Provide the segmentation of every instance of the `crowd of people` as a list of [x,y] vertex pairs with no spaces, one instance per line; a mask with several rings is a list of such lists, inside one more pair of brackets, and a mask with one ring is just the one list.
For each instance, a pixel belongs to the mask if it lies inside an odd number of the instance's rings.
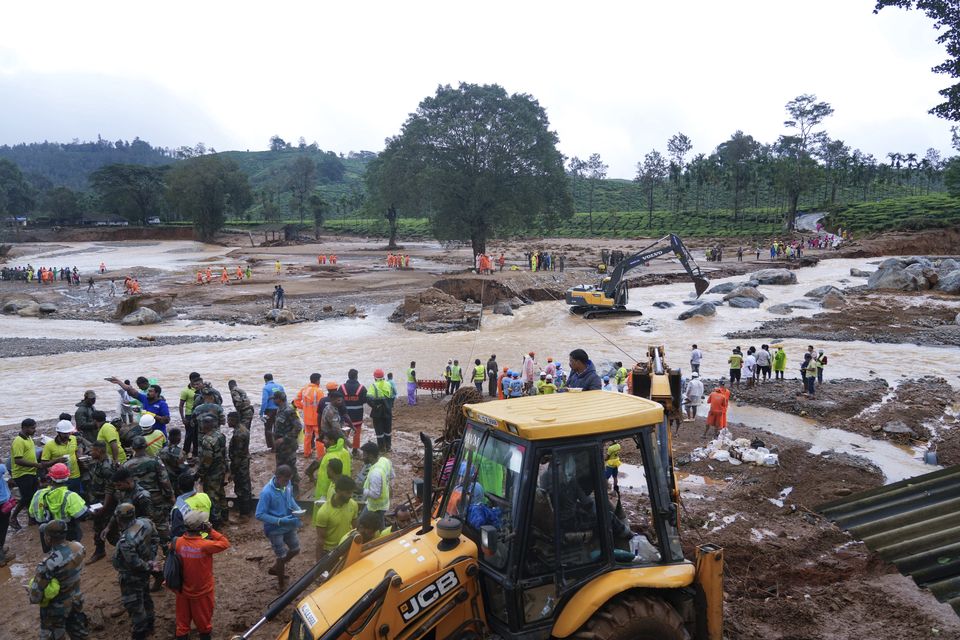
[[[199,285],[211,284],[215,279],[213,269],[209,266],[205,269],[199,269],[196,274],[196,284]],[[253,273],[250,265],[243,266],[239,265],[234,269],[234,279],[239,281],[252,279]],[[228,270],[226,266],[222,266],[218,278],[221,284],[228,284],[230,277]]]
[[42,267],[36,268],[30,263],[26,265],[10,267],[6,266],[0,268],[0,281],[18,281],[48,285],[59,281],[74,286],[80,286],[80,274],[77,267]]
[[565,267],[565,256],[562,254],[553,254],[547,251],[541,250],[536,250],[531,252],[525,252],[524,255],[528,266],[531,271],[558,271],[563,272]]
[[411,260],[409,254],[397,254],[389,253],[386,259],[387,267],[393,269],[407,269],[411,268]]

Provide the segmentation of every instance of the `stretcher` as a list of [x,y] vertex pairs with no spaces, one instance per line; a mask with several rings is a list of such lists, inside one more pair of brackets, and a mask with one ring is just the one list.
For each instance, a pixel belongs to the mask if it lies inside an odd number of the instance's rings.
[[431,380],[417,380],[417,390],[428,390],[433,398],[440,397],[446,394],[447,385],[447,381],[442,379],[435,379]]

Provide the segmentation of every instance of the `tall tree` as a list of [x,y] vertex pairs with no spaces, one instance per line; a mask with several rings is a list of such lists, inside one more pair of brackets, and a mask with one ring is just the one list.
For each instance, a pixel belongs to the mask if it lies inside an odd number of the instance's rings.
[[850,149],[843,141],[824,139],[820,146],[818,153],[826,173],[829,192],[828,198],[831,205],[836,202],[837,189],[846,175],[850,161]]
[[646,154],[643,161],[637,164],[637,175],[635,180],[640,183],[642,190],[646,196],[648,211],[648,228],[652,227],[652,218],[654,207],[654,193],[656,188],[664,179],[667,175],[667,164],[662,154],[656,150],[653,150]]
[[312,193],[308,199],[308,205],[312,214],[315,228],[315,239],[319,240],[320,236],[320,231],[328,205],[318,193]]
[[72,224],[78,222],[82,217],[82,211],[80,199],[77,193],[66,187],[55,187],[45,193],[43,199],[43,208],[56,220],[62,224]]
[[474,254],[486,252],[486,239],[499,232],[528,228],[572,214],[572,201],[555,132],[550,131],[546,112],[533,97],[525,94],[509,94],[500,86],[461,83],[458,87],[439,86],[435,95],[425,98],[404,124],[400,135],[389,139],[381,155],[382,167],[376,174],[380,182],[376,186],[379,200],[387,204],[428,213],[437,239],[470,239]]
[[[915,8],[925,12],[928,17],[934,20],[934,27],[937,31],[944,30],[937,38],[937,42],[946,46],[949,59],[931,69],[936,73],[944,74],[954,79],[960,78],[960,4],[955,0],[877,0],[874,13],[891,6],[909,10]],[[960,121],[960,82],[939,91],[946,101],[930,109],[931,113],[948,120]]]
[[586,173],[587,163],[582,160],[578,157],[574,156],[567,162],[568,171],[571,177],[573,196],[575,202],[579,193],[578,186]]
[[21,216],[27,213],[35,204],[35,193],[24,177],[18,165],[6,159],[0,159],[0,214],[6,215]]
[[781,136],[778,144],[783,155],[791,159],[793,164],[793,171],[785,176],[785,187],[788,195],[789,207],[785,222],[788,230],[794,230],[799,197],[810,187],[816,164],[811,157],[811,149],[821,144],[826,137],[826,132],[813,130],[827,117],[833,113],[833,107],[825,102],[818,102],[814,94],[803,94],[787,103],[786,108],[790,118],[784,122],[784,126],[795,131],[794,134]]
[[104,209],[110,213],[121,216],[136,224],[145,224],[148,218],[157,214],[162,206],[162,200],[164,188],[164,169],[139,165],[113,164],[103,167],[93,172],[89,178],[92,189],[96,192]]
[[598,183],[607,176],[608,165],[604,164],[599,153],[592,153],[589,157],[586,163],[586,169],[589,180],[589,228],[591,236],[594,232],[592,215],[594,208],[594,198],[595,188]]
[[316,185],[317,166],[313,159],[307,155],[298,155],[288,166],[287,186],[292,192],[292,202],[300,217],[300,225],[304,224],[304,216],[307,206],[307,200]]
[[270,138],[269,143],[269,147],[270,151],[282,151],[290,147],[290,143],[288,143],[278,135],[275,135]]
[[732,194],[732,205],[734,221],[740,221],[740,215],[743,208],[745,194],[754,174],[751,166],[761,145],[738,129],[729,140],[718,146],[717,151],[718,163],[728,184]]
[[168,174],[167,198],[171,206],[185,217],[193,220],[196,235],[202,242],[209,242],[224,225],[227,213],[239,215],[252,203],[252,195],[247,177],[233,161],[216,155],[207,155],[177,164]]
[[667,140],[667,149],[670,160],[669,175],[670,173],[670,181],[673,186],[675,206],[678,213],[680,210],[683,196],[681,179],[685,165],[685,157],[692,149],[692,143],[689,137],[681,132],[679,132]]

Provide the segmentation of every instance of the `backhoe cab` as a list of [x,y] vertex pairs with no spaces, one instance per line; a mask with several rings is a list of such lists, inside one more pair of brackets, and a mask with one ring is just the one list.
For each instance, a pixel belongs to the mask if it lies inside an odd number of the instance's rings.
[[[426,503],[434,505],[432,521],[429,508],[424,523],[362,545],[359,536],[342,544],[328,561],[330,577],[297,605],[292,622],[280,638],[333,640],[337,638],[402,639],[478,638],[491,634],[513,638],[601,638],[605,640],[722,640],[722,551],[705,545],[698,550],[696,563],[684,558],[681,548],[670,451],[663,448],[665,423],[662,405],[646,398],[596,391],[519,398],[464,406],[467,423],[459,448],[440,473],[442,490],[437,501],[431,501],[429,482],[424,490]],[[621,498],[604,475],[606,448],[618,442],[647,489]],[[423,437],[428,461],[432,459],[428,438]],[[429,461],[424,478],[432,477]]]

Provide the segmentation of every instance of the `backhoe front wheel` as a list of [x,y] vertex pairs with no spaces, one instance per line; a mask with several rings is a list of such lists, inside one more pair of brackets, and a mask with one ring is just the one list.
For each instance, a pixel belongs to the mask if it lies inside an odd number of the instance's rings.
[[625,594],[612,599],[594,613],[571,638],[578,640],[688,640],[689,636],[683,624],[683,620],[676,610],[660,598],[630,594]]

